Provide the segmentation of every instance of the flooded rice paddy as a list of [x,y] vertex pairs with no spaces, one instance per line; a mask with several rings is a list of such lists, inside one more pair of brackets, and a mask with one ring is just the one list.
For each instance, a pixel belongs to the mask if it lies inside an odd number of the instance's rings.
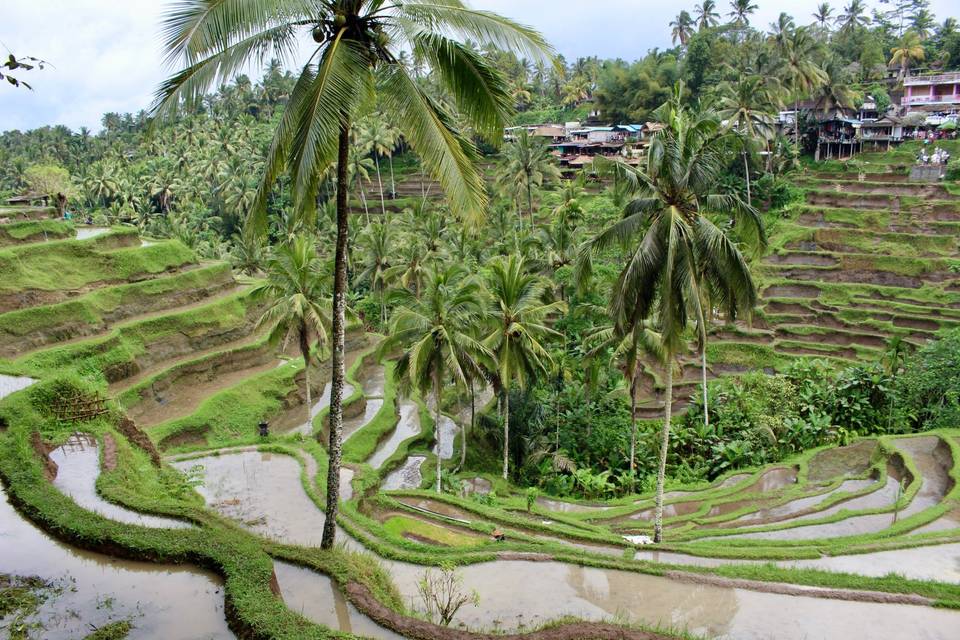
[[14,393],[24,389],[34,384],[36,380],[32,378],[21,376],[0,375],[0,399],[4,398]]
[[423,480],[421,468],[426,461],[426,457],[422,456],[410,456],[402,466],[390,472],[381,484],[381,489],[386,490],[416,489],[419,488]]
[[409,401],[400,403],[399,412],[399,420],[392,434],[381,444],[367,462],[375,469],[379,469],[390,458],[394,455],[403,442],[419,434],[421,430],[420,414],[418,405]]
[[41,625],[27,637],[54,640],[82,638],[91,632],[91,625],[99,627],[112,622],[130,619],[134,627],[129,639],[173,638],[182,639],[225,639],[234,637],[224,618],[223,583],[217,575],[189,567],[127,561],[71,547],[53,539],[27,520],[9,504],[5,493],[0,486],[0,566],[4,573],[23,576],[37,576],[53,582],[57,589],[26,622]]

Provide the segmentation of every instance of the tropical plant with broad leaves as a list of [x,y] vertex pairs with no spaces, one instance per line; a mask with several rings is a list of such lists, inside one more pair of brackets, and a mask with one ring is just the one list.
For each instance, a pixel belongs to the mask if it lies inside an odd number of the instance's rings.
[[[654,117],[665,126],[651,141],[645,165],[635,169],[624,164],[619,169],[634,185],[634,199],[626,205],[623,218],[585,244],[578,259],[578,281],[588,283],[592,270],[592,255],[612,248],[629,247],[629,254],[612,293],[609,310],[615,329],[623,336],[650,317],[659,335],[666,362],[665,370],[666,388],[655,509],[655,541],[662,541],[662,505],[673,398],[674,360],[679,353],[692,315],[700,329],[701,347],[705,355],[705,298],[725,309],[731,318],[754,307],[757,295],[748,264],[727,222],[736,223],[742,237],[752,238],[759,246],[764,243],[764,229],[757,212],[733,194],[721,191],[720,180],[731,151],[728,137],[714,113],[691,111],[682,100],[683,87],[678,83],[671,99],[657,110]],[[718,225],[713,219],[722,217],[726,220]]]

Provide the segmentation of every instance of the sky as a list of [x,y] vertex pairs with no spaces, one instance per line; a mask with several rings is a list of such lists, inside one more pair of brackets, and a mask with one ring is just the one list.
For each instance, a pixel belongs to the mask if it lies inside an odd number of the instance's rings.
[[[0,28],[0,54],[5,58],[10,50],[19,56],[32,55],[50,62],[53,66],[21,75],[35,87],[33,92],[4,85],[0,86],[0,131],[61,124],[76,130],[83,125],[97,132],[104,112],[134,112],[150,107],[154,90],[172,71],[163,66],[159,29],[162,14],[170,0],[4,0]],[[680,3],[646,0],[472,0],[472,7],[495,11],[540,30],[568,61],[584,56],[617,57],[634,61],[650,49],[671,47],[669,23],[683,7],[691,11],[697,0]],[[808,23],[818,0],[756,0],[760,7],[752,23],[765,28],[784,9],[803,24]],[[933,0],[931,8],[939,18],[959,14],[952,0]],[[727,12],[728,0],[717,0],[722,15]],[[876,0],[868,0],[869,7],[877,4]],[[831,3],[839,8],[840,0]]]

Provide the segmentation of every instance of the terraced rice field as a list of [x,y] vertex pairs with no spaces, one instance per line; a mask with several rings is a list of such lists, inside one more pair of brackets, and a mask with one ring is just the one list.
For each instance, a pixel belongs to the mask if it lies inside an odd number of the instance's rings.
[[[225,265],[200,263],[175,240],[142,247],[136,235],[121,229],[58,241],[33,234],[4,245],[5,230],[0,239],[0,265],[18,265],[0,289],[0,467],[11,505],[0,504],[0,532],[34,558],[0,547],[0,571],[76,580],[77,590],[42,607],[35,616],[51,638],[75,637],[81,628],[65,611],[97,625],[130,614],[141,638],[165,629],[170,637],[326,637],[326,628],[373,637],[451,638],[448,632],[409,613],[420,608],[417,587],[427,565],[459,564],[464,587],[478,595],[454,620],[462,635],[527,631],[563,616],[585,620],[549,629],[536,637],[670,638],[608,625],[626,622],[720,638],[955,638],[960,620],[960,430],[860,440],[846,447],[813,451],[772,467],[736,472],[705,486],[675,488],[665,495],[666,543],[649,547],[654,505],[649,494],[596,504],[541,498],[528,508],[523,492],[494,477],[460,474],[460,494],[428,491],[437,455],[453,466],[469,411],[444,405],[437,448],[429,402],[419,397],[398,397],[386,364],[372,356],[379,339],[355,326],[348,337],[348,387],[338,536],[345,548],[320,552],[327,459],[322,445],[330,389],[327,363],[311,364],[311,404],[308,408],[303,363],[295,352],[270,345],[256,327],[260,309],[249,300],[251,281],[236,279]],[[765,306],[752,326],[715,326],[709,364],[714,377],[757,366],[777,366],[811,352],[840,362],[877,357],[891,335],[917,342],[960,320],[960,289],[948,261],[957,257],[955,230],[960,203],[947,192],[878,175],[863,183],[813,174],[804,180],[808,201],[774,230],[774,251],[760,266]],[[40,411],[37,403],[63,391],[54,382],[77,371],[97,380],[84,393],[104,400],[110,414],[77,424]],[[657,379],[650,373],[644,412],[657,413]],[[72,261],[84,263],[61,278],[43,277],[43,270]],[[692,353],[680,387],[693,390],[699,379]],[[272,427],[266,440],[256,432],[260,420]],[[115,615],[101,609],[103,597],[110,597]]]

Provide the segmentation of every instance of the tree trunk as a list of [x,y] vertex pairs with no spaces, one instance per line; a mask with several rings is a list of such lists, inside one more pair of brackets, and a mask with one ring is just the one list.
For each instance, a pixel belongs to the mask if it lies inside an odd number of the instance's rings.
[[[465,467],[467,448],[467,438],[468,434],[467,425],[463,424],[461,419],[461,450],[460,463],[457,469],[458,472]],[[473,428],[475,396],[474,391],[474,384],[472,379],[469,384],[470,385],[471,401],[471,408],[470,431]]]
[[328,473],[325,520],[321,548],[330,549],[334,545],[338,508],[342,444],[343,409],[342,404],[345,373],[344,359],[345,351],[345,302],[347,283],[347,243],[348,239],[347,176],[350,136],[350,122],[344,119],[340,126],[338,157],[336,206],[337,210],[337,232],[333,294],[332,333],[332,373],[329,419]]
[[442,441],[441,414],[441,374],[439,366],[434,375],[435,422],[434,426],[436,443],[436,493],[441,494],[441,474],[442,470],[441,463]]
[[528,211],[530,223],[530,229],[532,233],[534,226],[534,216],[532,202],[532,190],[531,177],[529,174],[527,175],[526,184]]
[[510,418],[509,411],[509,389],[504,390],[503,403],[504,438],[503,461],[503,478],[508,479],[509,459],[509,422]]
[[386,216],[385,203],[385,199],[382,182],[380,166],[379,159],[379,154],[375,153],[374,155],[377,174],[380,197],[381,203],[382,215],[385,221]]
[[750,175],[750,171],[748,159],[748,154],[744,151],[743,156],[746,180],[747,199],[748,205],[752,206],[751,191]]
[[701,365],[702,387],[704,410],[704,423],[705,427],[709,428],[709,397],[707,383],[707,368],[706,345],[705,338],[701,350]]
[[359,192],[360,192],[361,200],[364,209],[366,225],[370,225],[369,211],[367,202],[365,196],[365,191],[362,182],[362,180],[358,180]]
[[395,179],[393,158],[391,153],[389,157],[390,163],[391,190],[391,199],[395,199],[397,196]]
[[636,414],[637,394],[638,378],[636,365],[634,366],[631,378],[630,386],[631,404],[631,435],[630,450],[629,469],[632,475],[635,471],[635,459],[637,432],[637,421]]
[[659,466],[657,478],[655,502],[654,537],[654,543],[662,543],[663,535],[663,499],[667,456],[668,450],[672,408],[673,382],[673,367],[672,358],[668,356],[667,360],[664,427],[662,431]]
[[795,129],[795,153],[798,158],[800,154],[799,141],[799,129],[800,125],[799,108],[799,99],[797,96],[795,99],[795,110],[794,117],[795,121],[794,125]]
[[312,435],[312,407],[311,390],[309,374],[310,358],[310,354],[309,335],[306,326],[302,325],[299,330],[299,340],[301,353],[304,361],[305,368],[304,372],[305,376],[306,400],[306,422],[308,433]]

